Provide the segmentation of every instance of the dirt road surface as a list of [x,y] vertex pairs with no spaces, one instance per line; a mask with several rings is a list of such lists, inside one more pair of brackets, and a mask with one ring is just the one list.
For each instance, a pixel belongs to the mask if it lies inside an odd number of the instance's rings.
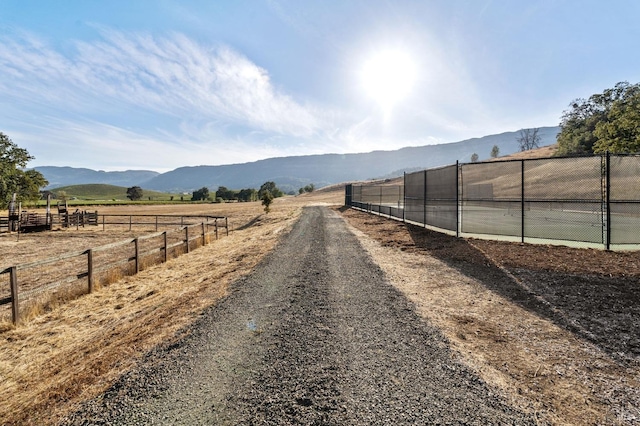
[[204,312],[196,322],[182,331],[181,337],[150,352],[137,367],[123,376],[103,395],[85,403],[82,408],[65,419],[67,425],[94,424],[160,424],[182,425],[229,424],[536,424],[533,419],[511,407],[493,390],[452,356],[444,336],[416,313],[413,305],[385,280],[383,272],[371,260],[339,215],[325,207],[307,207],[288,236],[250,275],[232,285],[228,296]]

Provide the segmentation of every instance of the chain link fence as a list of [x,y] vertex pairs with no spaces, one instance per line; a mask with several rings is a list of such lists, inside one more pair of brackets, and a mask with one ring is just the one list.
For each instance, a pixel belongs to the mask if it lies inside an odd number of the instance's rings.
[[348,185],[345,200],[346,205],[357,207],[367,211],[382,214],[399,219],[402,219],[404,215],[404,186],[394,185]]
[[606,249],[640,249],[640,155],[620,155],[606,154],[601,156],[531,159],[458,164],[406,174],[403,185],[349,185],[345,204],[460,236],[484,236],[515,241],[546,243],[559,242],[588,247],[602,247]]

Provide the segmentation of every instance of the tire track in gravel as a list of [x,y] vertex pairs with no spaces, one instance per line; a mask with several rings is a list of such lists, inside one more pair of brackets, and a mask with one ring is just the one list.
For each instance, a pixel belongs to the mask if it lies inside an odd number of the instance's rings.
[[247,277],[232,285],[229,296],[208,310],[175,341],[152,351],[135,370],[125,375],[101,397],[86,403],[81,410],[69,416],[63,424],[165,424],[170,425],[241,424],[315,424],[332,425],[407,424],[535,424],[534,419],[510,407],[474,374],[452,358],[447,342],[439,332],[416,314],[413,305],[385,280],[384,274],[371,260],[337,214],[324,207],[309,207],[279,247]]

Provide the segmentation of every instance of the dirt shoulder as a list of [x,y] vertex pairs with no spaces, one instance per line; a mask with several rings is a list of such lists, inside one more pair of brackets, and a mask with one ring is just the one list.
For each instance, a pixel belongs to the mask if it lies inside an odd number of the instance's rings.
[[540,420],[554,424],[634,424],[640,421],[640,357],[637,337],[640,333],[639,253],[618,253],[550,246],[536,246],[490,241],[464,240],[352,210],[341,211],[358,234],[363,244],[395,285],[415,303],[423,316],[440,328],[463,359],[486,380],[510,395],[514,404],[534,411]]

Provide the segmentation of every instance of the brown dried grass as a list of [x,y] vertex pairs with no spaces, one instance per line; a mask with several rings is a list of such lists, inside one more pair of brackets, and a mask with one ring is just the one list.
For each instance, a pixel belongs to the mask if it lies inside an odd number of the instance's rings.
[[[154,345],[173,340],[180,329],[194,320],[198,313],[224,295],[229,283],[250,271],[275,245],[280,237],[293,224],[303,205],[317,203],[341,205],[344,193],[341,186],[331,192],[320,192],[276,201],[269,216],[262,214],[261,205],[233,205],[247,209],[234,219],[236,231],[226,237],[162,265],[152,266],[133,277],[111,277],[112,284],[35,318],[20,327],[0,322],[0,416],[4,424],[52,424],[83,400],[99,394]],[[395,285],[415,303],[420,314],[442,330],[450,341],[457,356],[516,405],[539,414],[541,422],[556,424],[617,424],[609,412],[608,398],[613,390],[637,385],[638,369],[623,368],[596,348],[551,323],[519,307],[425,253],[403,250],[404,244],[411,244],[411,236],[378,228],[374,219],[369,217],[358,225],[357,234],[365,247]]]
[[[2,344],[0,350],[0,415],[3,425],[53,424],[81,401],[101,393],[119,376],[155,345],[175,338],[178,331],[194,320],[201,311],[223,297],[229,284],[249,272],[274,247],[278,240],[295,221],[304,204],[342,200],[344,189],[337,188],[331,193],[318,192],[315,197],[306,196],[278,199],[272,204],[271,213],[265,216],[260,203],[239,203],[231,205],[202,205],[211,214],[229,216],[236,230],[227,237],[222,230],[220,239],[160,265],[150,266],[135,276],[124,276],[116,269],[109,272],[100,282],[102,289],[65,303],[60,309],[51,304],[51,310],[34,310],[30,320],[17,327],[4,323],[0,324]],[[95,231],[82,231],[78,233],[64,231],[52,234],[62,243],[56,247],[73,246],[96,242]],[[174,213],[176,206],[155,206],[146,210]],[[28,236],[31,242],[52,236],[41,234]],[[14,254],[26,250],[23,244]],[[2,243],[10,247],[10,238]],[[58,238],[65,233],[70,239]],[[22,243],[13,239],[16,247]],[[126,206],[125,211],[134,211]]]
[[[486,382],[498,389],[513,405],[533,413],[543,424],[574,425],[599,424],[622,424],[611,411],[612,404],[620,404],[624,396],[640,386],[640,370],[637,365],[623,366],[597,347],[492,291],[476,280],[459,272],[424,251],[416,250],[413,238],[401,223],[353,211],[343,213],[365,248],[395,286],[414,302],[420,315],[439,328],[451,343],[457,357],[479,374]],[[621,407],[633,413],[633,408]]]

